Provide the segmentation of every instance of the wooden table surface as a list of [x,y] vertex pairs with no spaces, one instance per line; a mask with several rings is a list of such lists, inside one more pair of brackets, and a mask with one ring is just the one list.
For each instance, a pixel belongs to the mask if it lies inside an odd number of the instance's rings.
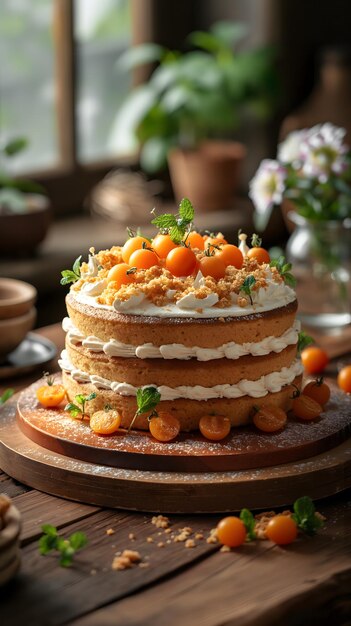
[[[183,542],[167,542],[169,535],[151,523],[151,515],[98,508],[61,499],[36,491],[11,479],[0,470],[0,491],[9,494],[22,514],[22,567],[16,578],[0,590],[0,625],[5,626],[46,626],[68,624],[79,626],[179,626],[212,626],[253,625],[264,626],[328,624],[345,626],[351,624],[351,517],[350,494],[346,492],[319,502],[316,508],[327,517],[326,525],[315,538],[303,537],[287,548],[280,548],[267,541],[257,541],[228,553],[220,552],[217,545],[198,539],[194,548],[186,548]],[[88,536],[89,544],[76,558],[71,568],[60,568],[54,556],[39,556],[38,541],[43,523],[53,523],[65,536],[80,529]],[[218,516],[170,516],[172,532],[188,526],[206,536],[218,521]],[[128,548],[139,551],[144,563],[123,571],[113,571],[111,566],[115,553]],[[62,349],[64,336],[58,324],[38,331],[51,339]],[[39,376],[37,371],[33,376],[7,381],[5,385],[21,389]]]

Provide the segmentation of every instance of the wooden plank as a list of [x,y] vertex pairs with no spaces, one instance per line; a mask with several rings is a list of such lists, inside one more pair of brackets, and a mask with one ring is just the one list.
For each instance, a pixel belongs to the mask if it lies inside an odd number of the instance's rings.
[[[346,501],[343,506],[325,507],[330,519],[320,535],[312,538],[304,537],[288,548],[273,547],[267,541],[258,545],[246,545],[232,553],[224,554],[218,553],[194,565],[191,569],[137,594],[113,604],[74,622],[75,626],[126,626],[130,625],[137,626],[193,626],[195,615],[197,624],[205,626],[274,626],[304,624],[350,624],[351,612],[349,591],[351,582],[351,541],[348,531],[351,520],[351,507]],[[348,616],[340,623],[331,612],[330,606]]]
[[[114,511],[101,511],[66,527],[64,533],[65,537],[76,530],[85,531],[89,539],[89,545],[76,559],[73,567],[67,569],[59,568],[56,556],[39,556],[37,542],[33,542],[22,549],[22,568],[15,582],[6,589],[6,593],[0,591],[1,622],[9,626],[17,626],[22,614],[27,626],[52,626],[64,623],[128,595],[177,571],[212,553],[218,547],[203,540],[194,549],[186,549],[184,543],[165,543],[169,535],[151,524],[151,517],[140,514],[133,515]],[[135,566],[131,569],[123,571],[112,571],[111,565],[115,552],[128,548],[139,551],[147,568]],[[189,525],[195,530],[209,530],[213,524],[212,519],[182,517],[177,519],[172,528],[179,529]],[[106,530],[113,527],[115,534],[107,535]],[[135,541],[129,540],[129,533],[135,533]],[[160,540],[166,544],[163,548],[157,545]],[[154,540],[152,544],[146,540],[150,535]],[[17,606],[20,597],[20,608]]]
[[11,478],[6,474],[0,470],[0,493],[4,493],[11,498],[31,490],[31,488],[24,485]]
[[58,498],[33,490],[31,492],[20,495],[14,498],[13,502],[20,512],[22,516],[22,525],[21,538],[22,546],[25,545],[41,536],[41,525],[48,523],[53,524],[59,529],[63,528],[68,525],[86,518],[99,511],[97,507],[81,504]]

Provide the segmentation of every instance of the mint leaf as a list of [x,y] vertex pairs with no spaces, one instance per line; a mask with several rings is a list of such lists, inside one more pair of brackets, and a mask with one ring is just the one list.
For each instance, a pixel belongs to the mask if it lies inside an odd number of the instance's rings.
[[58,535],[57,528],[54,526],[49,524],[46,524],[42,525],[41,529],[45,534],[53,537],[57,537]]
[[61,275],[62,277],[60,281],[61,286],[62,285],[66,285],[72,283],[73,283],[79,280],[81,276],[80,264],[81,256],[79,256],[74,262],[72,270],[65,270],[61,271]]
[[80,414],[82,413],[82,408],[72,403],[68,403],[64,408],[64,411],[66,411],[70,413],[72,417],[76,417]]
[[149,386],[151,387],[139,388],[137,391],[137,403],[138,409],[137,413],[140,414],[144,413],[148,411],[152,411],[157,405],[160,402],[161,396],[156,387]]
[[136,396],[137,404],[137,410],[128,428],[128,433],[130,432],[138,415],[145,413],[149,411],[154,411],[158,403],[160,402],[161,396],[157,389],[157,388],[150,386],[149,387],[139,388],[138,387]]
[[86,397],[85,398],[85,402],[91,401],[91,400],[95,399],[97,394],[94,392],[92,393]]
[[180,203],[179,208],[179,214],[182,220],[188,222],[186,223],[191,223],[194,219],[195,214],[194,209],[192,204],[188,198],[183,198]]
[[276,259],[272,259],[270,263],[270,267],[274,267],[276,268],[286,284],[291,287],[296,287],[296,279],[290,271],[292,268],[292,263],[286,263],[284,255],[280,257]]
[[298,350],[298,354],[302,354],[300,353],[308,346],[314,343],[314,342],[313,338],[303,331],[298,332],[298,344],[297,348]]
[[302,530],[307,534],[313,535],[317,530],[323,526],[323,521],[316,515],[315,508],[313,502],[311,498],[307,496],[303,496],[295,501],[293,507],[294,511],[293,518],[297,525]]
[[74,533],[69,537],[69,541],[72,548],[76,551],[82,549],[87,543],[87,538],[85,534],[85,533],[78,531]]
[[247,532],[247,539],[250,541],[255,539],[256,538],[255,527],[255,521],[254,517],[252,513],[249,509],[243,508],[240,513],[240,518],[244,524]]
[[3,393],[0,398],[0,405],[2,405],[6,402],[12,397],[15,392],[15,390],[11,388],[7,388]]
[[178,244],[183,240],[185,232],[183,228],[177,224],[176,225],[169,229],[169,235],[173,242]]
[[239,291],[243,291],[245,294],[249,296],[250,302],[252,306],[253,303],[251,292],[252,288],[256,283],[256,280],[254,276],[250,275],[245,278],[245,279],[242,284],[239,290]]
[[172,227],[177,225],[177,221],[175,215],[171,214],[164,214],[154,218],[151,222],[153,224],[162,230],[167,230]]

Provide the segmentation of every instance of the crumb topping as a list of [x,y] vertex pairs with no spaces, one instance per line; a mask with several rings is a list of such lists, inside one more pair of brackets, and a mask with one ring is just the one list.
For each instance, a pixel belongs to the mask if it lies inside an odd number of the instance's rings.
[[[211,294],[217,294],[218,302],[214,305],[218,308],[225,308],[235,303],[242,307],[246,307],[250,301],[248,296],[241,290],[243,283],[248,276],[253,276],[255,281],[252,287],[253,292],[267,286],[267,277],[279,284],[283,280],[277,268],[264,264],[259,264],[256,260],[245,257],[241,270],[230,265],[226,268],[225,277],[217,280],[209,276],[203,278],[200,285],[195,276],[177,277],[170,273],[164,266],[154,266],[146,270],[137,270],[133,275],[134,281],[130,283],[121,285],[114,281],[107,282],[102,291],[95,299],[99,304],[112,306],[116,298],[123,303],[134,296],[144,294],[150,302],[160,307],[170,303],[174,303],[191,293],[200,301],[204,299]],[[93,284],[106,280],[110,269],[115,265],[122,262],[121,246],[114,246],[109,250],[99,251],[95,256],[98,268],[96,276],[89,275],[88,264],[83,262],[81,269],[82,277],[71,287],[75,291],[81,291],[86,283]],[[199,261],[204,252],[198,251],[197,256]],[[197,308],[201,310],[201,306]]]

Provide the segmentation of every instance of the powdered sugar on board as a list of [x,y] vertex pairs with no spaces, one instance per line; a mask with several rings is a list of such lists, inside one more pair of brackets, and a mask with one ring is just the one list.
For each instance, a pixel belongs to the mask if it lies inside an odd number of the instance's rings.
[[[49,438],[76,445],[79,450],[78,459],[83,457],[90,461],[94,460],[94,449],[97,462],[113,466],[146,469],[160,469],[155,463],[158,458],[162,461],[164,470],[183,470],[201,472],[211,469],[243,469],[267,466],[307,458],[341,443],[349,434],[351,418],[351,400],[343,393],[334,389],[326,411],[314,422],[301,422],[291,417],[285,430],[274,434],[261,433],[252,427],[232,429],[230,436],[221,442],[211,442],[206,440],[199,434],[183,434],[175,441],[167,444],[155,441],[148,432],[134,431],[126,435],[125,431],[105,438],[92,432],[88,423],[72,418],[61,409],[46,409],[38,403],[35,394],[35,389],[42,381],[37,382],[21,394],[18,405],[20,414],[24,424],[37,433],[43,433]],[[67,456],[75,456],[75,451],[70,448]],[[209,465],[201,466],[202,459],[209,461]],[[89,449],[89,455],[84,456],[83,448]],[[39,443],[50,448],[50,443]],[[150,458],[149,466],[145,461]],[[105,450],[105,456],[100,455]]]

